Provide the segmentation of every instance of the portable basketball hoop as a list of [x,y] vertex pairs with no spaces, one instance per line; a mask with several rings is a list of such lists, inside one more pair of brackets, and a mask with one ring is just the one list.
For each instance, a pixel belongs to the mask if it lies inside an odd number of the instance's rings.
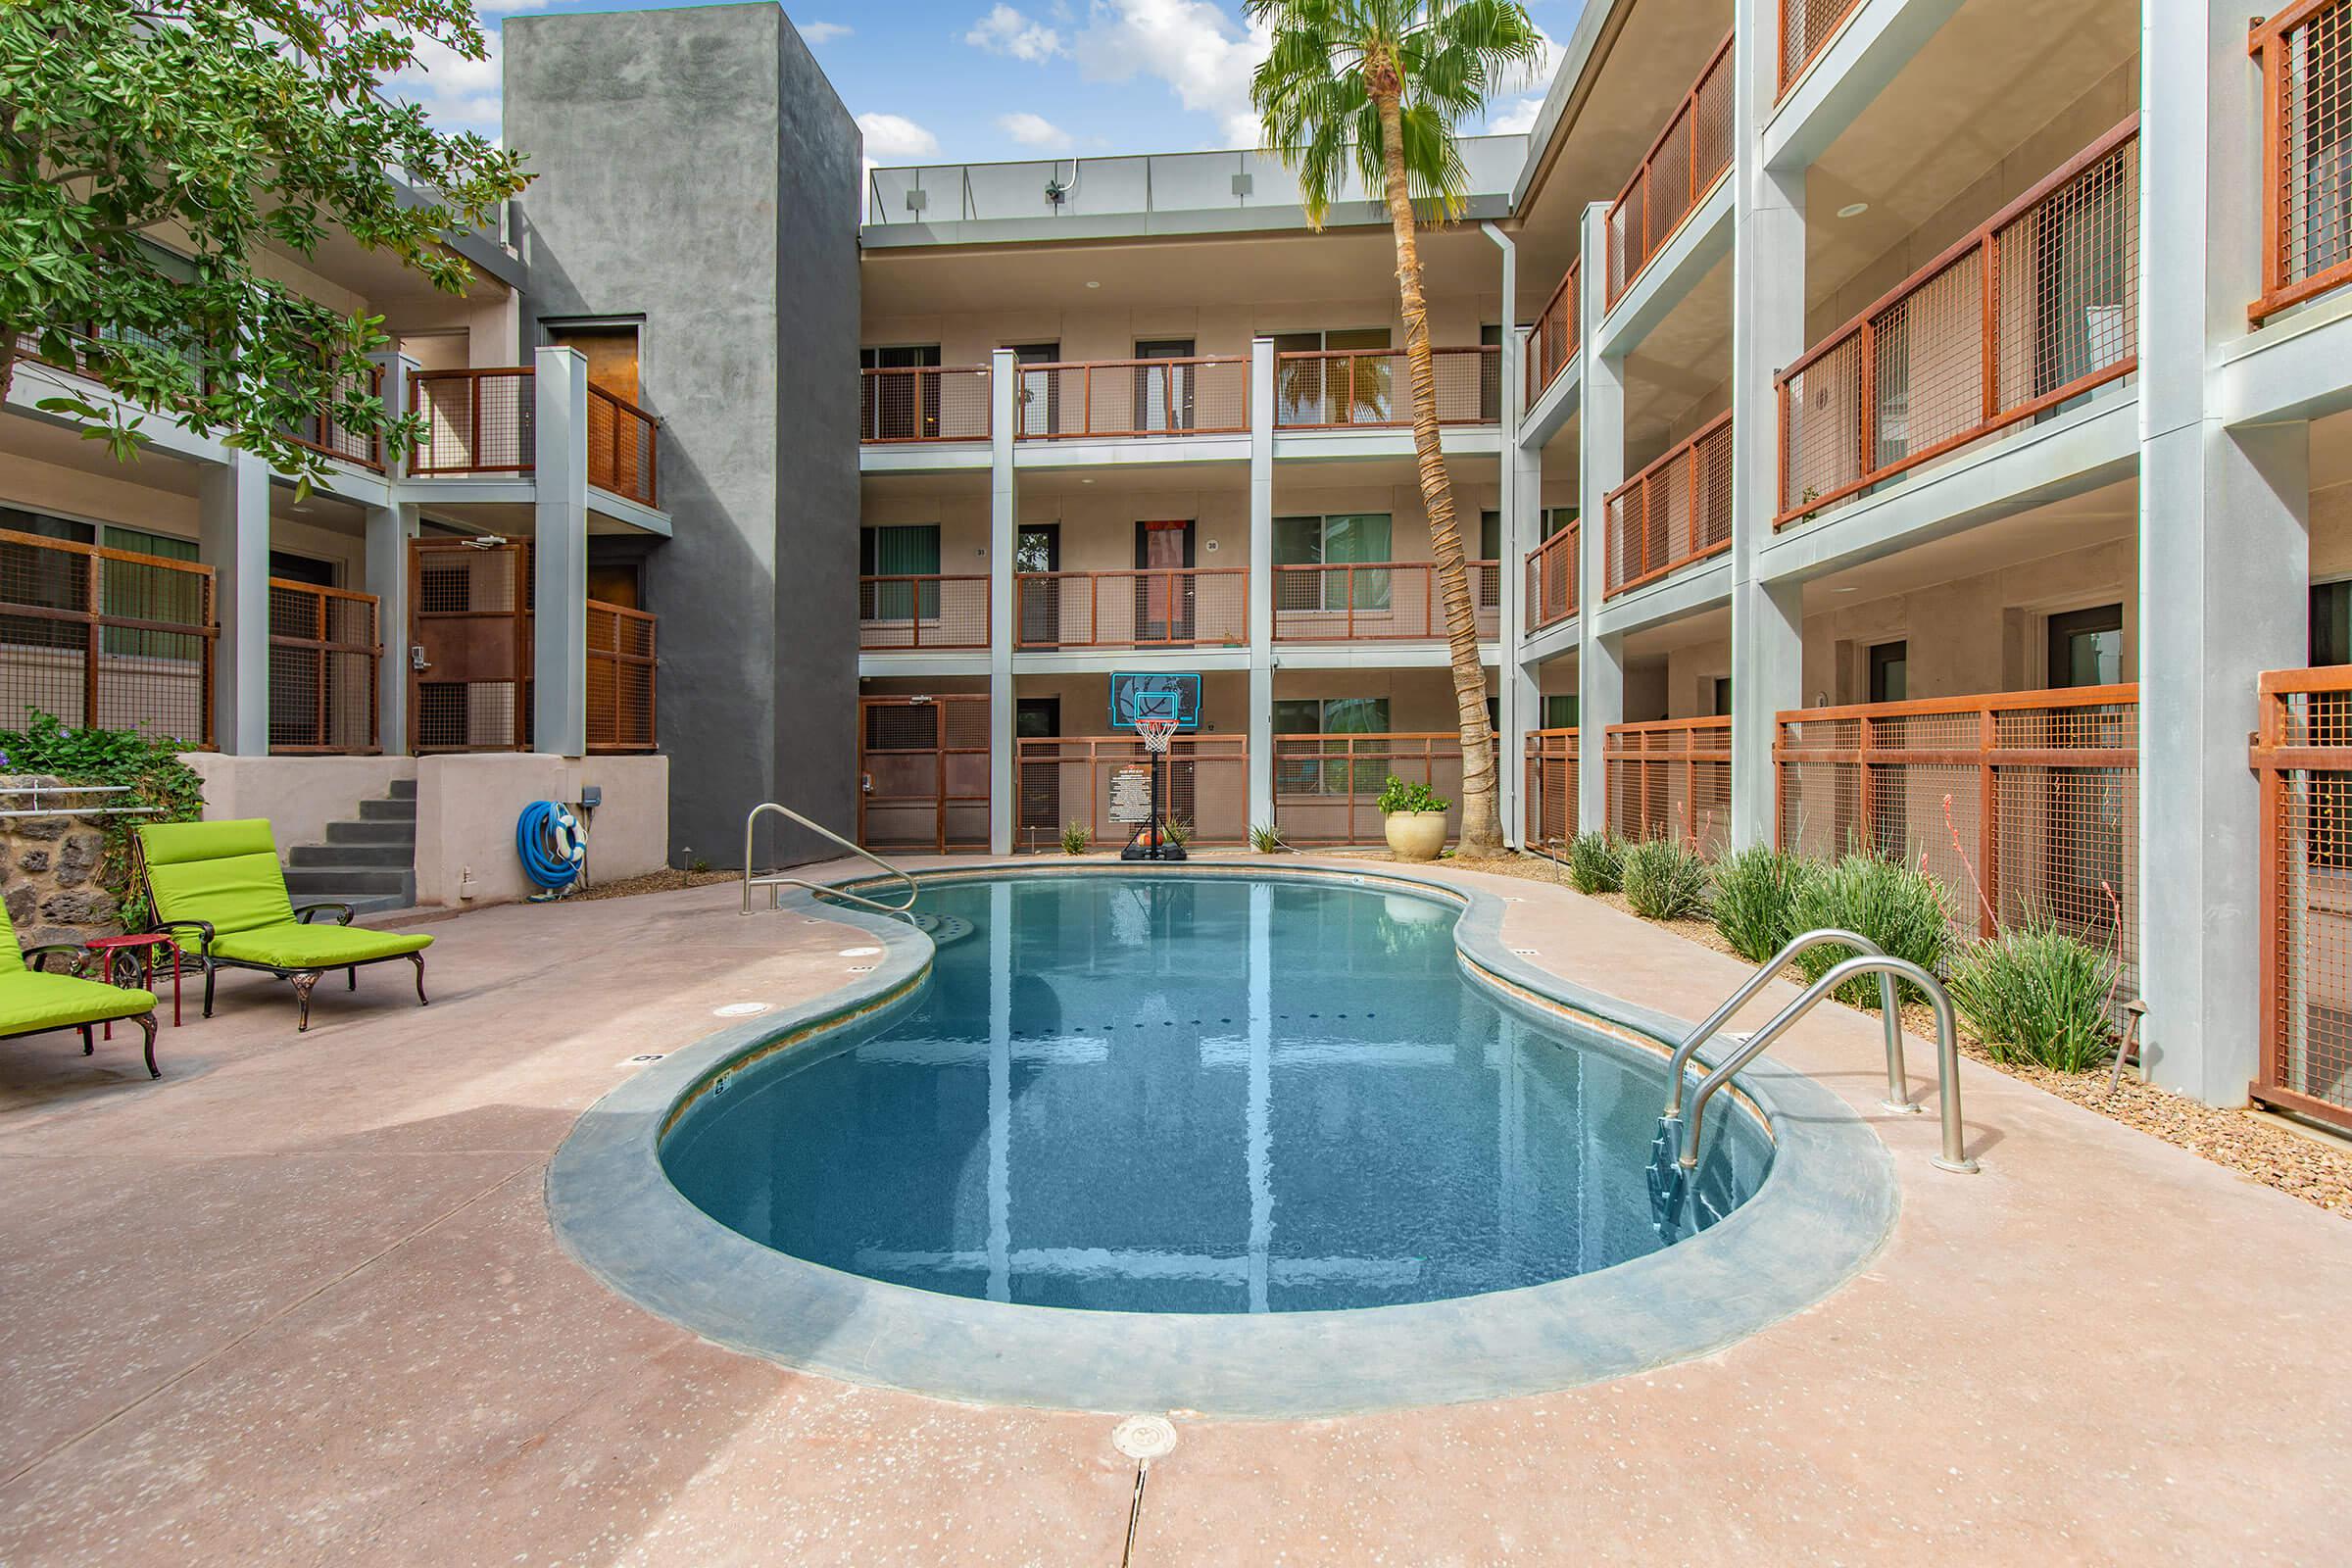
[[[1124,820],[1140,822],[1122,853],[1122,858],[1134,860],[1180,860],[1186,858],[1183,848],[1171,840],[1164,813],[1161,768],[1177,731],[1199,728],[1200,677],[1198,673],[1113,673],[1110,684],[1112,727],[1135,733],[1145,752],[1145,789],[1129,808],[1135,812]],[[1114,790],[1114,816],[1119,804]]]

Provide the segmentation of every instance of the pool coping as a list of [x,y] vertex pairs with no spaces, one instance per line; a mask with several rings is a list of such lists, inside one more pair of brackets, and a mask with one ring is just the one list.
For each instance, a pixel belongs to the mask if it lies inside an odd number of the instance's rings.
[[[846,1381],[977,1403],[1099,1411],[1170,1410],[1240,1419],[1294,1419],[1495,1399],[1590,1384],[1713,1353],[1819,1301],[1861,1271],[1884,1246],[1901,1206],[1891,1156],[1857,1111],[1803,1074],[1765,1059],[1741,1071],[1739,1097],[1776,1141],[1775,1158],[1759,1191],[1721,1221],[1674,1247],[1564,1281],[1441,1301],[1348,1310],[1251,1314],[1149,1314],[997,1303],[872,1280],[769,1250],[706,1215],[672,1186],[659,1161],[659,1139],[688,1106],[749,1061],[853,1026],[882,1026],[918,994],[934,955],[931,939],[907,923],[793,895],[784,909],[869,931],[886,949],[872,972],[819,998],[713,1033],[671,1053],[591,1105],[555,1152],[544,1181],[549,1217],[565,1250],[619,1294],[719,1345]],[[1558,1014],[1663,1056],[1688,1023],[1555,975],[1508,950],[1500,935],[1509,901],[1484,889],[1399,870],[1204,859],[1176,864],[982,862],[921,873],[926,883],[1060,876],[1213,876],[1397,888],[1460,906],[1454,940],[1464,972],[1516,1011]]]

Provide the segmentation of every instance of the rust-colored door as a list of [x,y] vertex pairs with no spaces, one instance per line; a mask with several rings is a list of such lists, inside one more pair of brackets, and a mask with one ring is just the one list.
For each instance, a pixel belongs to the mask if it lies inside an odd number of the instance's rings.
[[866,697],[859,699],[858,843],[868,848],[935,851],[987,847],[989,840],[989,698],[983,693],[914,697]]
[[412,547],[412,640],[410,741],[415,753],[523,750],[529,748],[529,673],[531,665],[530,551],[526,542],[422,538]]

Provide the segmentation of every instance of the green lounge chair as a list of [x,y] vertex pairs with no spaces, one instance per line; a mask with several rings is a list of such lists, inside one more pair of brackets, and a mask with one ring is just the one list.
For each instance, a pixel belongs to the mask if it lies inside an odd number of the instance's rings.
[[93,1026],[120,1018],[134,1020],[145,1031],[145,1062],[152,1077],[161,1078],[154,1052],[158,1025],[155,997],[146,991],[118,987],[65,973],[49,973],[44,966],[52,956],[68,956],[77,963],[84,955],[78,944],[52,944],[22,950],[9,920],[0,914],[0,931],[7,933],[0,947],[0,1038],[11,1038],[74,1027],[80,1031],[85,1056],[94,1054]]
[[[307,1030],[312,991],[326,972],[343,968],[354,991],[357,967],[405,957],[415,965],[419,1004],[425,1004],[423,950],[434,940],[429,935],[352,928],[353,906],[328,901],[292,906],[267,818],[142,825],[136,831],[143,876],[154,906],[156,928],[175,933],[194,932],[205,979],[204,1015],[212,1016],[217,970],[224,966],[259,970],[292,981],[299,1004],[299,1030]],[[311,916],[327,910],[340,911],[333,925],[313,924]]]

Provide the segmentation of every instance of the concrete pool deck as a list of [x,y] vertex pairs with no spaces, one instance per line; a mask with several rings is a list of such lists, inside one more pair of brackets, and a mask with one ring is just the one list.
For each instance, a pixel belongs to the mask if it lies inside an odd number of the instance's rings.
[[[434,926],[431,1008],[368,974],[357,997],[321,986],[310,1035],[296,1036],[286,989],[258,976],[224,976],[219,1017],[163,1032],[152,1086],[122,1032],[86,1060],[70,1034],[0,1045],[0,1245],[8,1311],[0,1357],[0,1562],[1117,1562],[1136,1478],[1102,1416],[966,1405],[846,1385],[715,1348],[615,1297],[557,1246],[540,1190],[547,1160],[582,1109],[636,1069],[625,1058],[699,1039],[724,1002],[809,1000],[847,982],[862,933],[790,913],[739,917],[730,885],[624,900],[479,910]],[[2352,1225],[1984,1067],[1963,1065],[1974,1178],[1933,1170],[1935,1118],[1886,1114],[1876,1022],[1822,1008],[1776,1054],[1850,1102],[1892,1151],[1904,1205],[1884,1252],[1828,1300],[1709,1357],[1576,1390],[1481,1404],[1286,1424],[1177,1419],[1178,1447],[1152,1466],[1135,1562],[1644,1560],[2340,1561],[2352,1476],[2352,1397],[2338,1372],[2352,1303]],[[1690,1017],[1732,988],[1741,965],[1544,884],[1446,870],[1511,900],[1504,934],[1554,972]],[[1914,1095],[1931,1093],[1931,1049],[1911,1052]]]

